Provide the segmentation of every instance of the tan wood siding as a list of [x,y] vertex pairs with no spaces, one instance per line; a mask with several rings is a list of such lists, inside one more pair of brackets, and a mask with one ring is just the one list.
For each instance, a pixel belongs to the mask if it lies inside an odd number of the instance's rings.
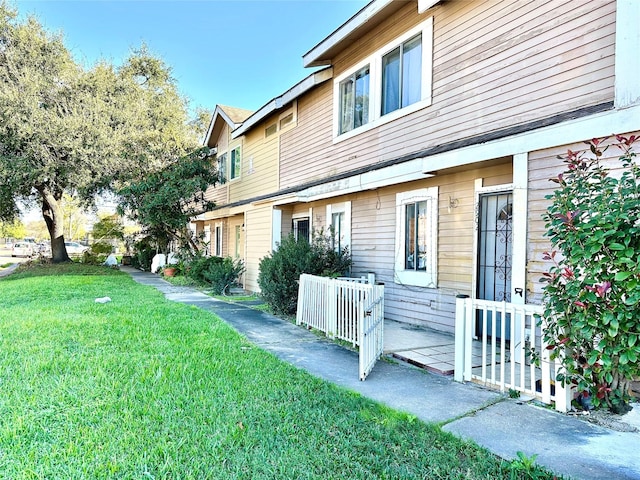
[[205,193],[205,198],[206,200],[214,202],[216,206],[227,204],[228,188],[226,184],[218,184],[215,186],[209,186]]
[[275,134],[265,139],[264,128],[259,126],[244,136],[241,155],[241,173],[240,178],[229,183],[230,193],[229,201],[233,202],[267,193],[275,192],[278,188],[278,165],[279,135]]
[[248,209],[245,215],[246,260],[245,289],[252,292],[260,292],[258,284],[259,264],[260,260],[271,252],[272,208],[271,204],[254,208]]
[[433,98],[431,106],[338,143],[332,142],[333,114],[333,82],[327,82],[298,101],[298,127],[282,136],[281,155],[281,188],[289,187],[445,143],[525,123],[613,99],[614,73],[615,6],[614,0],[602,0],[590,2],[490,0],[486,1],[445,2],[419,17],[412,2],[373,32],[363,37],[334,61],[334,76],[338,76],[430,15],[434,15]]
[[[512,182],[512,164],[508,158],[505,163],[486,167],[478,165],[467,170],[450,173],[445,172],[433,178],[403,185],[358,193],[313,204],[314,218],[325,210],[326,204],[351,201],[351,217],[352,275],[358,276],[374,272],[377,280],[385,283],[385,309],[387,318],[446,331],[453,332],[456,294],[470,294],[473,275],[473,255],[475,212],[475,178],[484,178],[484,185],[498,185]],[[395,275],[396,193],[432,186],[439,186],[438,215],[438,288],[427,288],[398,284]],[[326,218],[319,217],[313,227],[326,226]],[[450,199],[455,201],[455,207],[449,208]]]
[[[583,143],[578,143],[530,153],[529,158],[528,234],[527,269],[527,302],[532,303],[540,303],[542,298],[542,290],[545,284],[540,281],[543,273],[548,272],[552,262],[543,260],[544,252],[552,250],[550,241],[545,235],[545,223],[542,216],[551,202],[544,197],[553,193],[557,185],[549,180],[555,178],[565,170],[565,164],[557,156],[565,156],[569,149],[576,152],[583,152],[587,146]],[[621,165],[617,160],[620,155],[620,150],[616,147],[611,147],[604,153],[604,165],[613,170],[621,170]],[[634,135],[639,136],[640,132],[621,134],[627,137]],[[616,143],[613,137],[604,144]]]

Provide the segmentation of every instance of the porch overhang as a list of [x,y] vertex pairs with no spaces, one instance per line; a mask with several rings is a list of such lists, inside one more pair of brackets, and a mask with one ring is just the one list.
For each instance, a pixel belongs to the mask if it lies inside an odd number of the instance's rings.
[[422,172],[423,159],[419,158],[401,164],[365,172],[337,180],[313,186],[298,192],[281,203],[306,203],[368,190],[374,190],[382,187],[434,177],[434,174]]

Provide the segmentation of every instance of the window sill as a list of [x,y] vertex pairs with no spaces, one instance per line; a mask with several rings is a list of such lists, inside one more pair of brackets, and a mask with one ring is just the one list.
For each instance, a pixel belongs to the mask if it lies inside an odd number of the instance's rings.
[[389,113],[383,116],[377,118],[366,124],[337,136],[336,137],[334,132],[333,144],[337,144],[381,126],[411,114],[428,107],[431,105],[431,97],[398,110]]

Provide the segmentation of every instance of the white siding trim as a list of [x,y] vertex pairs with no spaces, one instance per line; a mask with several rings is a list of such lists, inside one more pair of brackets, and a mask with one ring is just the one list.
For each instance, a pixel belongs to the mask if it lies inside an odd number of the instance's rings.
[[640,130],[640,106],[636,105],[625,109],[609,111],[577,119],[492,141],[430,156],[424,158],[422,170],[426,173],[512,155],[525,152],[530,152],[583,141],[592,138],[609,136],[613,133],[625,133]]
[[640,103],[640,70],[638,60],[638,53],[640,49],[640,2],[636,0],[617,0],[616,7],[615,67],[615,108],[624,108]]
[[422,171],[423,163],[423,158],[414,160],[369,172],[352,176],[344,179],[318,185],[299,192],[297,196],[288,198],[287,201],[281,203],[310,202],[337,196],[399,184],[407,182],[429,178],[435,176],[432,174],[426,174]]

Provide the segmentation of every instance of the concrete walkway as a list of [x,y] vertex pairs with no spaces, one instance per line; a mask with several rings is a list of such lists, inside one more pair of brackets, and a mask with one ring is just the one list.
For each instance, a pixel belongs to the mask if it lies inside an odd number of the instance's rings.
[[[170,300],[196,306],[214,313],[259,347],[294,365],[328,381],[354,391],[398,410],[411,413],[426,422],[442,423],[444,430],[473,441],[506,459],[514,459],[520,450],[528,456],[538,455],[536,462],[565,477],[577,479],[640,479],[640,433],[617,432],[525,402],[506,398],[498,393],[474,385],[453,382],[451,377],[440,376],[403,364],[386,361],[379,361],[365,382],[358,381],[358,354],[279,318],[242,305],[232,304],[214,299],[194,289],[174,286],[155,275],[123,266],[136,282],[157,288]],[[637,406],[631,414],[640,418]]]
[[5,268],[0,268],[0,277],[8,276],[10,274],[19,266],[19,263],[15,263]]

